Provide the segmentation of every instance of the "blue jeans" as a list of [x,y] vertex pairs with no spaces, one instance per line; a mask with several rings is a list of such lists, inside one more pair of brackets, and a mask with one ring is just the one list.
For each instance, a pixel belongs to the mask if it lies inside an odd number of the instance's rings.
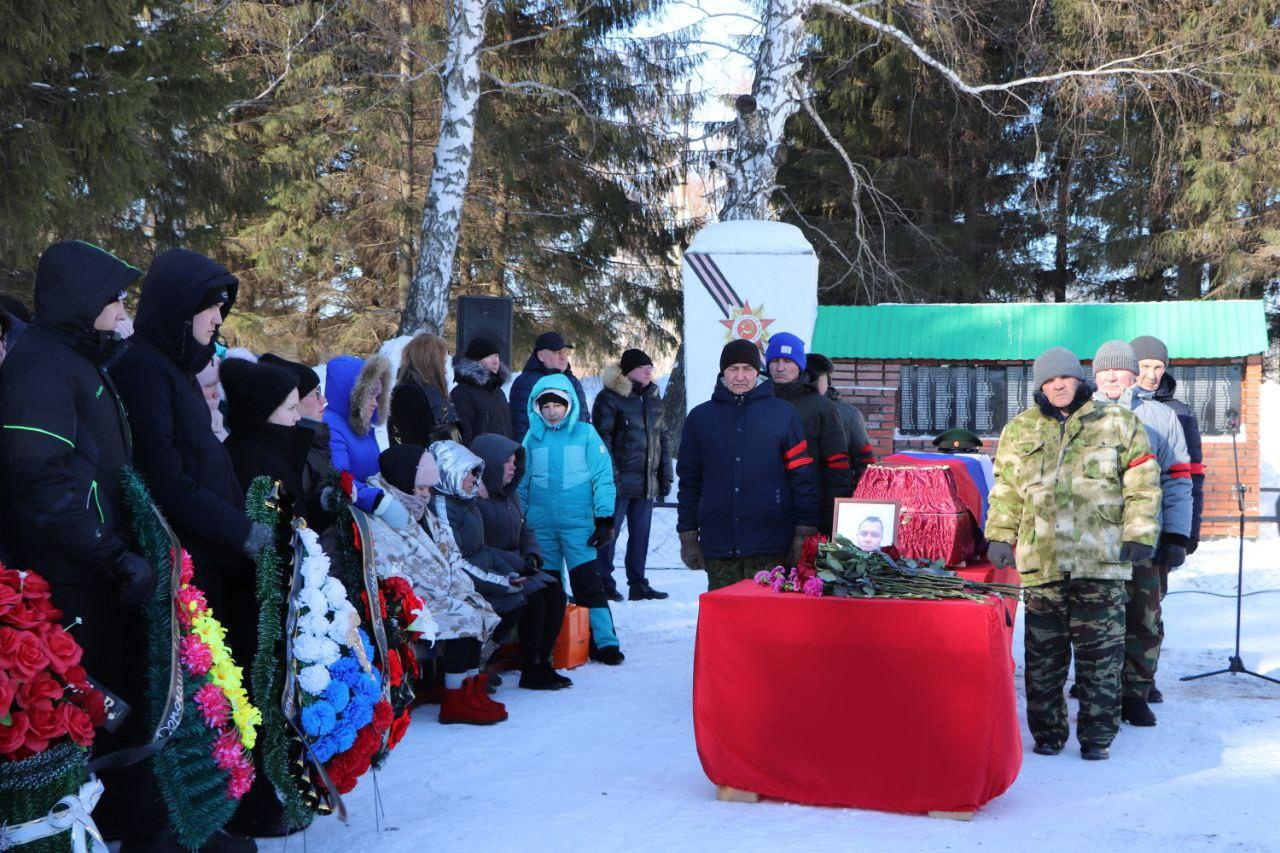
[[[620,533],[625,523],[629,534],[624,563],[628,584],[633,587],[646,585],[645,572],[653,509],[656,501],[647,498],[618,496],[615,505],[615,532]],[[617,591],[617,585],[613,578],[615,545],[612,541],[597,550],[597,567],[603,584],[607,592],[613,593]]]

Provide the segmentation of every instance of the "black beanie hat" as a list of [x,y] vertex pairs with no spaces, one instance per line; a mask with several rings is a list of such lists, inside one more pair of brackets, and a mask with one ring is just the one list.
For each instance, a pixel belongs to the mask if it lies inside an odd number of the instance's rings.
[[413,494],[417,475],[417,469],[424,453],[428,450],[422,446],[411,444],[393,444],[379,455],[379,470],[385,480],[397,489],[408,494]]
[[467,346],[464,354],[469,359],[475,361],[479,361],[491,355],[500,353],[499,348],[490,340],[484,337],[476,337],[471,339]]
[[830,376],[834,370],[834,365],[832,361],[822,354],[816,353],[809,353],[806,358],[807,369],[813,376]]
[[639,349],[632,348],[625,351],[620,360],[620,366],[622,374],[626,374],[638,367],[648,365],[652,366],[653,362],[648,355]]
[[294,373],[297,381],[297,387],[300,398],[305,397],[320,386],[320,379],[315,370],[303,364],[285,359],[272,353],[266,353],[259,357],[259,362],[283,368]]
[[219,377],[226,395],[229,415],[264,421],[285,401],[291,391],[297,389],[297,380],[294,373],[278,366],[250,362],[243,359],[230,358],[224,361],[219,368]]
[[760,373],[763,369],[761,364],[759,347],[753,342],[744,339],[738,338],[725,345],[720,356],[720,370],[721,374],[730,365],[740,363],[751,365]]

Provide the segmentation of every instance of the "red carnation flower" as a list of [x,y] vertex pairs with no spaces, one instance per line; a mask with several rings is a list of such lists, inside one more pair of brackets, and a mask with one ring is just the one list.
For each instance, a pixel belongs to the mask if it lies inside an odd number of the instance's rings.
[[387,666],[390,682],[394,686],[398,686],[402,683],[404,673],[399,652],[394,649],[389,649],[387,653]]
[[389,702],[384,700],[379,702],[374,706],[373,723],[373,727],[379,732],[384,732],[389,728],[393,721],[393,711]]
[[356,551],[362,551],[362,544],[359,530],[354,521],[351,525],[352,529],[353,541],[353,546]]
[[392,724],[389,735],[388,744],[389,749],[395,748],[402,739],[407,731],[410,721],[410,713],[406,709],[401,715],[396,718]]

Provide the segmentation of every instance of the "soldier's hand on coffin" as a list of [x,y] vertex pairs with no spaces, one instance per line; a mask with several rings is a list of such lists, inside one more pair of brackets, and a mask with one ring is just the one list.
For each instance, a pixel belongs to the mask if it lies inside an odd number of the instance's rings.
[[1155,556],[1155,549],[1150,546],[1135,542],[1126,541],[1122,543],[1120,554],[1120,560],[1130,562],[1136,566],[1142,566],[1149,565]]
[[1013,544],[997,541],[989,541],[988,546],[987,557],[990,562],[998,568],[1016,568],[1015,552]]

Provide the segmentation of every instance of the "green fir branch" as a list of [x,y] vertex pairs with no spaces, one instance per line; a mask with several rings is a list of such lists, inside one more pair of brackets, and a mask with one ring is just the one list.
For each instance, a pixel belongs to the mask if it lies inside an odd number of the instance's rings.
[[[251,672],[251,683],[254,705],[260,709],[264,720],[258,730],[262,770],[275,789],[283,805],[284,817],[290,828],[301,829],[309,826],[315,816],[291,770],[290,749],[291,736],[281,705],[283,682],[282,675],[285,665],[282,620],[286,612],[285,585],[281,557],[272,541],[260,550],[256,558],[256,590],[259,606],[258,639]],[[269,477],[259,476],[251,483],[246,496],[246,513],[250,519],[276,530],[281,522],[276,485]]]

